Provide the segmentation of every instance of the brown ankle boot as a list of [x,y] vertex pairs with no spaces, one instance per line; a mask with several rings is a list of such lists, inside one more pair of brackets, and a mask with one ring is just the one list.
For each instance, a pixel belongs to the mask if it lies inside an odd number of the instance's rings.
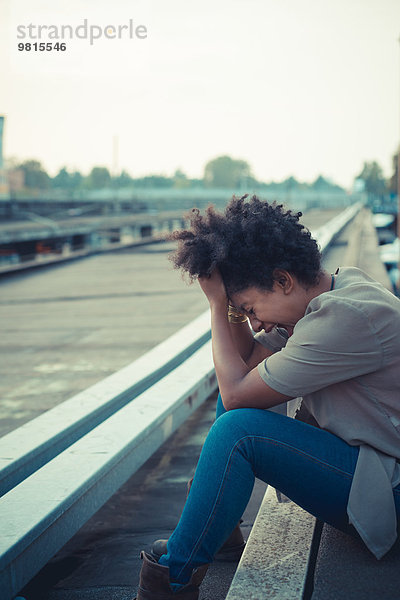
[[140,579],[138,592],[135,600],[198,600],[199,594],[199,587],[205,575],[208,568],[208,564],[199,567],[193,571],[190,581],[174,593],[170,585],[169,572],[169,568],[158,564],[153,557],[142,551],[141,556],[143,563],[140,574]]
[[[215,556],[215,560],[229,562],[238,562],[240,559],[245,547],[245,542],[239,524],[238,524],[224,544],[216,554]],[[154,542],[151,549],[151,553],[157,561],[162,555],[167,554],[167,547],[168,539],[159,539]]]
[[[240,521],[215,556],[215,560],[231,562],[239,562],[245,546],[245,542],[240,527]],[[164,539],[159,539],[154,542],[152,546],[151,553],[158,561],[163,554],[167,554],[167,544],[168,540]],[[187,487],[187,498],[193,481],[193,478],[189,480]]]

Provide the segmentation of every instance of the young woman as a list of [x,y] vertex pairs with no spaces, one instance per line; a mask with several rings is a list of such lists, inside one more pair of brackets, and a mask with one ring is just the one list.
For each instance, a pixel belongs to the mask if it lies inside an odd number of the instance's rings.
[[[284,210],[282,206],[263,202],[254,197],[233,198],[222,215],[210,207],[204,216],[194,209],[189,230],[174,232],[179,245],[173,257],[175,266],[197,279],[210,304],[213,356],[221,396],[216,420],[205,441],[185,508],[164,554],[157,560],[144,552],[138,600],[180,598],[187,600],[198,599],[198,588],[207,567],[236,526],[250,498],[255,476],[276,488],[316,517],[343,531],[359,536],[375,556],[380,559],[396,541],[396,521],[400,508],[400,300],[357,268],[341,268],[332,276],[321,269],[318,245],[298,219],[302,214]],[[295,419],[267,410],[295,398],[298,405]]]

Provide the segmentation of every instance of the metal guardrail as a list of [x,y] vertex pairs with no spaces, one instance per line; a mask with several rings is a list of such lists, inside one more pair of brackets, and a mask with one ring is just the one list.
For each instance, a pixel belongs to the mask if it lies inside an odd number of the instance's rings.
[[150,244],[153,244],[167,241],[167,234],[157,234],[143,237],[140,240],[123,243],[105,243],[100,246],[90,247],[70,251],[66,254],[58,254],[52,253],[26,256],[22,262],[0,264],[0,276],[31,270],[54,266],[82,258],[87,258],[95,255],[135,248]]
[[[10,600],[108,499],[160,446],[217,387],[211,352],[209,311],[132,364],[0,439],[0,479],[7,491],[0,500],[0,521],[2,525],[0,544],[0,587],[3,600]],[[316,234],[323,252],[359,209],[358,205],[347,209]]]

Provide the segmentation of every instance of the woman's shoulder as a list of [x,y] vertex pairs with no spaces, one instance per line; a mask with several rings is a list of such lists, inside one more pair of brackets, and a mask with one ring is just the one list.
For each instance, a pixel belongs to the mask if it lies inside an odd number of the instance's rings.
[[357,267],[350,266],[346,267],[339,267],[334,275],[335,279],[335,289],[339,289],[344,288],[351,285],[371,285],[375,287],[382,288],[383,290],[387,289],[384,286],[364,271]]
[[361,270],[355,267],[340,267],[335,275],[334,288],[330,291],[319,295],[310,302],[310,309],[314,310],[324,306],[343,311],[346,307],[360,310],[367,315],[373,314],[385,307],[400,318],[400,300],[380,283]]
[[[352,267],[340,268],[336,276],[335,286],[333,290],[323,293],[312,300],[307,308],[304,324],[313,327],[317,323],[323,323],[336,331],[338,337],[346,330],[349,341],[353,335],[360,339],[364,339],[368,336],[375,338],[384,347],[400,349],[400,300],[391,292],[359,269]],[[331,335],[335,336],[333,330]]]

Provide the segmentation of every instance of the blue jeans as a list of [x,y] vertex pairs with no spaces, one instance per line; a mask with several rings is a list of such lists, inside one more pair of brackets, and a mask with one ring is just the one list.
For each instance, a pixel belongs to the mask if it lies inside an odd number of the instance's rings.
[[[260,409],[239,409],[226,412],[219,396],[217,407],[217,418],[206,439],[200,456],[192,486],[180,520],[168,543],[168,553],[160,558],[159,563],[169,567],[171,581],[183,584],[189,580],[193,569],[211,561],[239,521],[250,498],[256,477],[276,488],[317,518],[343,531],[355,534],[354,528],[349,525],[346,509],[352,479],[358,456],[358,447],[349,445],[340,438],[326,431],[274,412]],[[400,515],[400,485],[395,492],[397,510]]]

